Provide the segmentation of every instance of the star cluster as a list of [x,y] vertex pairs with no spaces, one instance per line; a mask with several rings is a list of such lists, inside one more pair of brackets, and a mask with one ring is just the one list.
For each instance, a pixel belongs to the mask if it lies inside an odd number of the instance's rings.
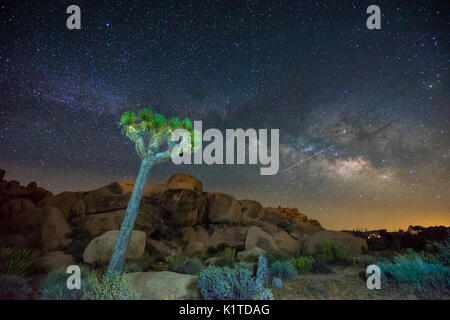
[[[259,165],[184,165],[177,167],[169,162],[152,169],[150,180],[163,183],[174,172],[187,172],[199,178],[207,191],[229,192],[240,199],[250,198],[271,206],[293,206],[329,228],[404,228],[411,224],[450,224],[448,60],[448,9],[442,1],[386,1],[378,4],[382,11],[381,30],[367,30],[366,25],[368,1],[246,1],[194,1],[190,4],[177,2],[77,1],[82,13],[81,30],[68,30],[66,8],[73,3],[57,2],[6,3],[1,5],[0,90],[0,167],[6,169],[7,178],[27,183],[33,180],[55,192],[93,189],[115,180],[136,177],[140,161],[131,142],[121,135],[116,122],[123,111],[147,106],[167,116],[203,120],[203,128],[276,128],[280,130],[280,172],[274,176],[259,176]],[[287,171],[282,170],[311,157],[315,157]]]

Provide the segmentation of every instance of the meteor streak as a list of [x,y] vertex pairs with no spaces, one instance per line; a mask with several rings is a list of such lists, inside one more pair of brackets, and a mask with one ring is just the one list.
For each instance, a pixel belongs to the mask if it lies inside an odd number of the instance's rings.
[[307,158],[291,166],[284,170],[280,172],[283,173],[306,162],[312,159],[321,154],[327,150],[335,146],[336,145],[332,145],[322,150]]

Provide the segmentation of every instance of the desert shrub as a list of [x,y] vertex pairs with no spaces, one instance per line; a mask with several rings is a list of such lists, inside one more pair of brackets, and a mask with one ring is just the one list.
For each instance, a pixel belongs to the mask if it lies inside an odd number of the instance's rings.
[[169,258],[168,259],[168,264],[167,262],[168,270],[171,271],[179,273],[182,273],[182,270],[185,264],[186,259],[185,256],[184,256],[180,254],[175,254],[175,255]]
[[82,261],[83,259],[83,253],[85,249],[89,243],[93,238],[93,237],[88,231],[82,230],[79,230],[72,232],[72,239],[73,239],[69,247],[64,250],[64,253],[72,255],[76,261]]
[[269,289],[265,288],[255,277],[252,277],[252,273],[249,269],[239,268],[232,269],[227,267],[223,268],[215,267],[210,266],[200,272],[197,284],[200,290],[202,297],[207,300],[258,300],[273,297],[271,294]]
[[320,261],[329,264],[344,263],[348,262],[349,253],[348,249],[344,246],[339,244],[332,241],[325,241],[317,245],[317,254],[316,258]]
[[122,276],[123,275],[118,274],[118,275],[99,277],[99,279],[94,285],[92,294],[91,298],[97,300],[139,300],[141,297],[139,293],[133,288],[131,284],[126,281]]
[[313,265],[315,261],[316,260],[312,257],[308,256],[301,256],[291,260],[292,265],[300,272],[304,273],[311,272],[312,270]]
[[276,288],[281,288],[282,286],[282,279],[278,277],[274,277],[272,280],[272,286]]
[[330,266],[325,263],[321,262],[314,262],[312,268],[312,273],[317,274],[328,274],[333,272],[333,271]]
[[294,277],[298,275],[297,269],[294,267],[290,261],[276,261],[271,264],[270,268],[270,272],[272,276],[280,277],[281,278],[285,278],[285,279]]
[[268,260],[264,254],[260,254],[258,258],[257,270],[256,275],[257,280],[263,284],[265,284],[268,282],[269,276]]
[[154,256],[152,256],[147,252],[145,252],[141,257],[133,259],[129,259],[127,260],[124,268],[126,273],[127,272],[138,272],[147,271],[151,269],[155,262],[155,260]]
[[23,237],[23,236],[17,234],[13,234],[9,236],[8,237],[4,245],[5,247],[14,248],[21,248],[25,247],[25,241]]
[[168,259],[168,270],[179,273],[186,274],[190,274],[195,275],[199,273],[202,268],[203,270],[203,264],[200,259],[196,258],[188,258],[182,255],[178,254],[177,254]]
[[436,259],[438,261],[442,263],[447,266],[449,266],[450,264],[450,235],[449,238],[443,243],[435,242],[431,242],[427,243],[425,247],[428,254],[429,255],[433,255]]
[[411,287],[419,294],[426,294],[434,290],[446,294],[450,294],[450,268],[441,263],[430,263],[425,261],[422,255],[411,250],[409,250],[404,254],[396,254],[392,261],[378,263],[382,272],[383,279],[394,283],[398,285],[405,285]]
[[209,300],[272,300],[273,296],[271,290],[265,287],[266,277],[267,261],[265,257],[261,255],[259,262],[256,278],[252,276],[253,272],[246,268],[236,268],[232,269],[227,267],[222,268],[210,266],[200,272],[197,284],[204,299]]
[[275,253],[270,253],[266,254],[267,260],[268,260],[268,264],[270,265],[276,261],[286,261],[290,259],[290,257],[285,254],[277,252],[273,252]]
[[24,300],[29,299],[32,293],[32,290],[27,280],[22,276],[14,274],[0,274],[0,300]]
[[70,275],[63,269],[51,271],[42,281],[40,290],[41,292],[41,298],[44,300],[87,300],[93,298],[93,291],[95,286],[98,282],[97,275],[86,270],[81,270],[81,289],[73,289],[71,290],[67,288],[67,280]]
[[236,261],[233,259],[229,257],[220,257],[215,263],[216,266],[219,267],[225,267],[234,268],[236,264]]
[[369,254],[369,250],[367,246],[363,245],[362,247],[361,245],[361,250],[362,254]]
[[193,259],[189,259],[185,264],[183,269],[183,273],[188,274],[195,275],[199,274],[202,269],[204,268],[203,264],[201,260],[197,258],[191,258]]
[[39,253],[26,248],[13,248],[5,247],[0,249],[0,273],[7,274],[24,275],[29,273]]

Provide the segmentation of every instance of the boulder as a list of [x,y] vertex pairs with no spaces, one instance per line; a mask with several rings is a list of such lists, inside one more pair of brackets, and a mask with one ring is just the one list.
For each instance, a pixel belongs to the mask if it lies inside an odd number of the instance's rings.
[[188,174],[181,173],[177,173],[177,174],[172,175],[166,183],[167,190],[190,190],[200,194],[202,193],[202,184],[199,180],[192,176]]
[[[132,192],[134,188],[135,180],[119,180],[101,188],[89,192],[83,197],[86,204],[86,210],[88,214],[95,213],[101,213],[110,211],[114,211],[126,208]],[[165,190],[165,185],[155,184],[146,184],[143,193],[143,197],[160,197]]]
[[203,195],[190,190],[169,190],[164,193],[162,201],[162,207],[168,212],[166,221],[170,224],[177,226],[192,226],[201,222],[206,206],[206,197]]
[[278,227],[286,231],[289,229],[291,222],[288,218],[282,215],[276,211],[269,209],[264,209],[263,215],[261,219],[262,220]]
[[242,214],[242,223],[245,225],[251,225],[258,221],[262,218],[264,212],[263,207],[260,203],[252,200],[241,200],[239,201],[240,205]]
[[212,227],[213,231],[209,239],[208,246],[215,248],[221,244],[226,244],[230,246],[235,246],[244,245],[247,233],[248,228],[246,227],[234,226],[218,225]]
[[266,253],[266,251],[258,247],[254,247],[248,250],[241,251],[237,253],[237,260],[241,261],[252,260],[257,259],[258,258],[260,254]]
[[197,295],[194,288],[197,277],[192,275],[180,274],[163,270],[162,272],[141,272],[127,273],[123,275],[124,279],[129,283],[142,295],[141,298],[145,300],[168,300],[193,299],[197,297]]
[[44,251],[54,251],[62,248],[68,246],[71,242],[70,235],[72,231],[64,215],[58,208],[54,207],[44,207],[44,215],[45,217],[40,228],[42,249]]
[[284,231],[279,231],[273,235],[273,239],[276,245],[280,251],[285,253],[292,254],[296,254],[298,253],[300,249],[300,245],[298,241],[293,238],[287,233]]
[[258,247],[270,253],[278,252],[279,250],[273,238],[267,233],[258,227],[256,226],[249,227],[245,241],[245,250],[249,250],[255,247]]
[[185,255],[190,256],[202,256],[204,255],[206,251],[206,247],[205,246],[202,242],[198,241],[190,241],[186,246],[184,250]]
[[[93,238],[84,251],[83,256],[83,261],[86,263],[96,265],[105,265],[109,262],[114,249],[119,231],[115,230],[113,231],[109,231],[98,237]],[[133,259],[141,257],[144,254],[146,241],[146,234],[141,231],[132,231],[130,242],[126,254],[127,259]]]
[[88,231],[93,237],[98,236],[108,231],[116,230],[120,229],[121,223],[125,214],[125,209],[121,209],[123,210],[119,210],[105,213],[91,214],[86,217],[82,217],[82,223],[81,221],[82,229]]
[[181,239],[183,243],[189,243],[196,240],[196,234],[195,229],[191,226],[187,226],[189,227],[183,227],[179,229],[180,235],[181,235]]
[[233,196],[223,193],[209,193],[208,196],[207,212],[208,218],[209,223],[222,224],[239,224],[242,220],[242,215],[241,208],[239,203]]
[[198,241],[202,242],[208,249],[209,245],[209,234],[207,230],[201,226],[196,226],[194,227],[195,233],[195,240]]
[[66,254],[62,251],[51,251],[38,258],[36,261],[36,266],[48,270],[53,270],[62,268],[66,268],[70,265],[75,265],[76,263],[74,259],[71,255]]
[[299,221],[293,221],[290,227],[290,235],[296,239],[300,239],[304,238],[304,235],[310,235],[325,229],[323,229],[320,225],[317,225],[309,222]]
[[367,247],[367,243],[364,239],[357,237],[353,236],[346,232],[327,230],[323,230],[306,237],[303,243],[303,247],[304,253],[309,254],[315,254],[317,251],[317,246],[321,243],[327,241],[331,241],[339,244],[344,246],[348,249],[350,254],[354,256],[362,253],[362,248],[363,246]]
[[150,254],[158,259],[163,259],[169,257],[171,257],[181,252],[181,248],[174,242],[170,241],[160,241],[148,238],[146,242],[147,246],[147,250]]
[[[61,211],[68,220],[72,215],[76,216],[80,215],[84,215],[86,211],[86,207],[83,201],[79,198],[77,193],[73,192],[63,192],[51,198],[43,200],[38,203],[39,206],[51,206],[56,207],[61,210]],[[83,203],[81,205],[80,201]],[[73,207],[75,209],[72,211]]]

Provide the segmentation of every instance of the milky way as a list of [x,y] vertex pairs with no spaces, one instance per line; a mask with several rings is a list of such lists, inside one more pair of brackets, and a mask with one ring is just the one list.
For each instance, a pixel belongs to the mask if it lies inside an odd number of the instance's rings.
[[[120,134],[117,124],[121,112],[146,106],[167,116],[202,120],[204,128],[276,128],[280,130],[280,172],[274,176],[259,176],[259,166],[245,165],[174,165],[167,162],[153,169],[149,180],[163,182],[175,172],[187,172],[199,178],[207,191],[221,191],[233,194],[239,199],[250,198],[271,206],[291,206],[333,228],[404,228],[411,224],[450,224],[448,53],[448,9],[443,1],[378,1],[382,13],[381,30],[367,30],[366,25],[368,1],[303,1],[296,4],[292,1],[195,1],[193,5],[151,1],[147,4],[122,1],[86,1],[43,3],[27,0],[28,4],[1,4],[0,99],[0,167],[7,171],[6,178],[26,183],[33,181],[55,192],[93,189],[115,180],[136,177],[140,161],[131,142]],[[81,30],[68,30],[66,9],[71,3],[81,7]],[[312,156],[326,148],[325,152],[287,171],[283,170]]]

